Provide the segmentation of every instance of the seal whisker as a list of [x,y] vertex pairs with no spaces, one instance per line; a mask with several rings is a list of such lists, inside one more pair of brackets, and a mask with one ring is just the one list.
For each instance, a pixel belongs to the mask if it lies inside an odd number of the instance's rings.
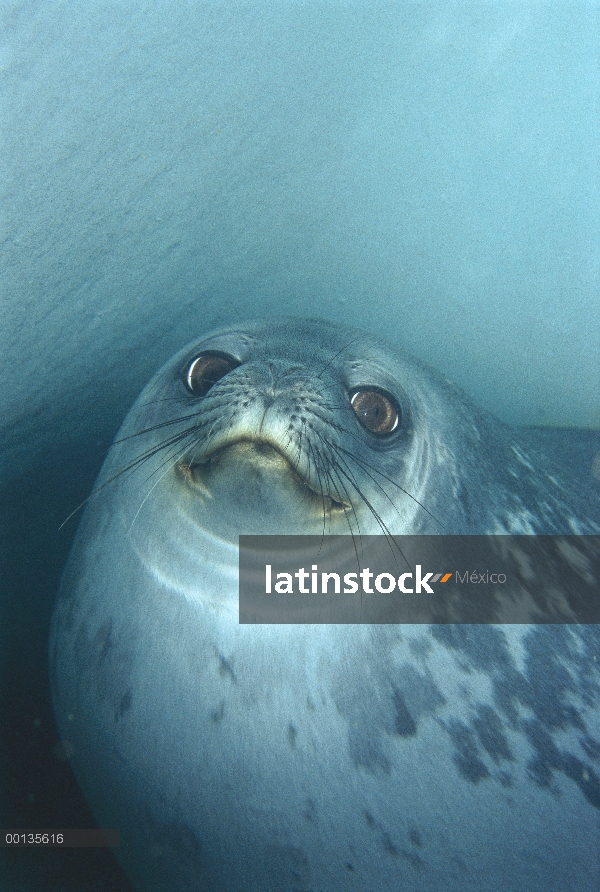
[[[210,429],[202,445],[207,449],[216,434],[223,432],[224,428],[219,428],[215,429],[219,421],[223,421],[223,415],[220,413],[212,424]],[[226,428],[231,431],[235,414],[235,407],[229,406],[229,416],[226,423]],[[222,404],[217,407],[215,407],[214,412],[217,408],[222,411]]]
[[444,528],[437,518],[419,500],[395,481],[380,470],[358,458],[357,456],[338,445],[337,448],[352,458],[366,473],[386,496],[392,504],[396,508],[392,500],[381,486],[369,472],[378,474],[406,495],[422,508],[443,530]]
[[[370,501],[362,491],[352,476],[351,471],[346,461],[339,455],[338,448],[335,444],[332,444],[325,440],[333,451],[336,451],[339,459],[336,464],[340,472],[353,486],[359,496],[369,509],[387,540],[393,554],[394,547],[398,550],[408,565],[408,562],[402,550],[395,541],[394,537],[388,526],[384,522],[380,515]],[[342,467],[342,461],[347,471]],[[397,511],[396,505],[395,510]]]
[[[361,568],[355,535],[351,522],[351,516],[353,516],[355,521],[359,539],[362,547],[362,535],[359,518],[349,493],[346,485],[339,474],[336,470],[335,464],[329,456],[328,465],[326,469],[327,478],[331,485],[332,489],[336,489],[338,484],[343,491],[350,507],[350,511],[345,509],[343,513],[349,528],[350,535],[352,539],[357,561],[358,572]],[[362,592],[361,594],[361,611],[362,609]]]
[[130,533],[143,506],[156,487],[166,475],[177,463],[185,453],[188,447],[186,447],[183,451],[179,453],[178,457],[173,460],[173,456],[170,456],[146,478],[146,481],[150,479],[159,470],[167,463],[167,467],[164,471],[154,483],[142,501],[135,514],[128,531]]
[[[323,461],[328,480],[330,482],[332,490],[336,490],[338,485],[343,491],[346,497],[347,501],[355,520],[359,536],[361,537],[360,525],[357,513],[347,488],[341,477],[337,473],[334,480],[333,473],[335,469],[335,460],[332,461],[332,456],[327,453],[327,461]],[[343,509],[350,529],[351,535],[354,535],[350,523],[347,509]],[[319,433],[315,430],[316,435],[320,439],[322,443],[327,443]],[[323,459],[324,452],[319,448],[319,456]]]
[[154,456],[170,445],[178,442],[186,436],[191,435],[195,430],[195,428],[189,428],[185,431],[177,434],[160,444],[149,449],[135,458],[128,464],[111,475],[108,479],[98,486],[94,488],[87,498],[82,501],[65,519],[59,526],[58,531],[60,531],[71,518],[79,511],[95,496],[122,476],[139,467]]
[[[359,538],[361,546],[363,545],[359,519],[346,486],[338,472],[336,474],[337,482],[343,490],[346,496],[356,523]],[[345,509],[344,514],[350,533],[356,558],[358,575],[361,571],[361,564],[355,535],[350,520],[350,513]],[[335,465],[330,462],[330,467],[327,473],[332,485],[335,483],[333,476],[335,469]],[[362,620],[362,611],[363,603],[362,590],[361,588],[360,599],[360,606],[359,621]]]
[[180,394],[176,396],[167,397],[152,399],[143,402],[139,402],[137,405],[138,410],[149,406],[172,402],[177,402],[182,403],[182,398]]
[[193,419],[197,420],[197,415],[195,414],[186,416],[182,416],[147,427],[121,438],[114,440],[111,448],[117,445],[166,427],[186,422]]
[[357,337],[350,341],[333,355],[321,370],[315,377],[320,379],[323,374],[326,370],[335,360],[339,356],[355,343],[356,343],[361,339]]
[[[321,492],[322,514],[323,521],[322,534],[323,540],[325,536],[326,526],[326,514],[325,491],[318,460],[317,461],[315,456],[315,470],[319,484],[319,488]],[[314,456],[314,450],[313,446],[309,441],[309,451],[307,459],[311,452]]]
[[[184,422],[190,420],[195,420],[199,427],[208,423],[210,416],[214,413],[218,413],[222,411],[223,405],[220,401],[215,403],[213,399],[208,406],[203,406],[202,417],[200,417],[197,410],[193,413],[189,415],[179,416],[174,419],[141,429],[135,433],[114,441],[113,445],[120,442],[158,430],[166,426]],[[218,415],[217,420],[222,416]]]
[[114,474],[103,486],[110,482],[112,482],[120,476],[142,465],[147,461],[167,448],[178,443],[185,438],[196,434],[197,427],[193,426],[170,437],[155,446],[148,449],[137,456],[134,460]]
[[[178,448],[181,440],[177,440],[175,443],[167,445],[163,445],[161,451],[164,449],[169,449],[172,444],[176,448],[160,462],[142,482],[144,483],[148,481],[167,464],[172,460],[174,454],[178,452]],[[182,438],[183,440],[195,438],[195,432],[191,432],[187,437]],[[187,444],[185,448],[180,454],[179,458],[181,458],[188,451],[189,447]],[[174,466],[180,459],[176,459],[172,466]],[[141,468],[143,463],[139,464]]]

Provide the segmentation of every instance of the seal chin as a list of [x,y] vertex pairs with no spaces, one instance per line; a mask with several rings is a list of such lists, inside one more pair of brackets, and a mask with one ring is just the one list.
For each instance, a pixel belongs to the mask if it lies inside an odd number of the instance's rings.
[[176,472],[179,479],[198,500],[200,511],[220,514],[230,522],[239,515],[244,520],[237,530],[247,534],[263,534],[297,529],[300,517],[304,527],[308,521],[310,531],[322,531],[324,521],[328,527],[340,520],[347,526],[345,513],[353,508],[328,492],[316,490],[295,465],[292,458],[270,441],[243,439],[228,443],[197,459],[191,454],[177,463]]

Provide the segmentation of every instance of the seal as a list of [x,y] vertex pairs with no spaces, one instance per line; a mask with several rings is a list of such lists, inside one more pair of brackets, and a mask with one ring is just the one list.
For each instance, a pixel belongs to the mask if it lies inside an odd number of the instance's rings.
[[143,391],[116,437],[80,524],[55,607],[50,644],[51,679],[57,723],[74,770],[100,826],[121,828],[120,860],[136,889],[152,892],[209,889],[213,892],[380,890],[597,890],[600,872],[600,631],[594,626],[502,626],[240,625],[237,610],[237,544],[240,533],[346,534],[599,533],[598,495],[568,479],[530,443],[524,447],[514,431],[476,408],[460,390],[417,361],[357,331],[317,320],[282,319],[235,326],[199,339],[170,360]]

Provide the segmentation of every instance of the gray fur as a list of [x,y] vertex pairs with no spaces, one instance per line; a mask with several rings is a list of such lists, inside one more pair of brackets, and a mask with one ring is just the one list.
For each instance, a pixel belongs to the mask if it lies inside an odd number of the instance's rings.
[[[600,531],[597,495],[589,487],[580,490],[530,443],[525,447],[513,431],[475,408],[462,393],[414,360],[349,329],[309,319],[240,325],[205,338],[182,351],[153,378],[124,422],[80,525],[61,587],[51,638],[51,671],[56,714],[75,771],[100,825],[121,827],[119,857],[137,889],[149,892],[209,889],[213,892],[321,892],[421,890],[457,892],[597,890],[600,873],[600,633],[597,627],[555,626],[239,626],[237,615],[237,536],[239,532],[370,533],[592,533]],[[348,405],[348,390],[369,384],[392,392],[403,408],[403,429],[382,444],[360,427]],[[186,363],[206,348],[233,354],[242,363],[199,400],[181,384]]]

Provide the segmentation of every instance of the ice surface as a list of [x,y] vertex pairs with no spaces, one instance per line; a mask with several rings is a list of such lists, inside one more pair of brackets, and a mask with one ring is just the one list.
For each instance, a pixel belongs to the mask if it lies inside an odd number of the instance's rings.
[[598,320],[598,71],[594,64],[599,4],[407,4],[98,2],[3,2],[3,206],[5,235],[1,337],[3,423],[19,452],[34,430],[39,438],[125,410],[143,383],[177,346],[216,324],[277,311],[338,317],[399,340],[463,385],[480,403],[511,422],[598,425],[600,330]]

